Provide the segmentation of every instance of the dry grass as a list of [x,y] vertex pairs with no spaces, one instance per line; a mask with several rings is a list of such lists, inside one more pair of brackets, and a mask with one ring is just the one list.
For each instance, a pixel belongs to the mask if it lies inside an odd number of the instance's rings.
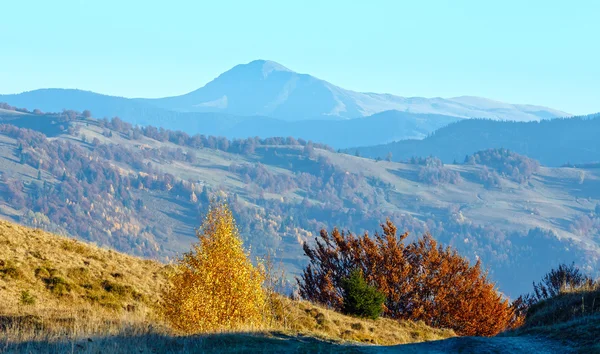
[[587,286],[576,289],[566,290],[557,296],[540,302],[534,305],[529,309],[526,320],[525,327],[549,326],[569,321],[578,318],[589,316],[600,315],[600,283],[592,286]]
[[432,329],[424,324],[386,319],[370,320],[349,317],[307,302],[292,300],[273,294],[265,313],[272,313],[266,327],[259,330],[249,328],[246,333],[227,333],[199,336],[179,336],[165,326],[160,314],[160,292],[165,283],[169,267],[154,261],[144,260],[44,232],[0,221],[0,352],[161,352],[193,352],[215,350],[231,352],[257,350],[261,351],[268,346],[270,352],[282,352],[292,350],[299,352],[331,352],[360,350],[356,343],[390,345],[440,339],[454,336],[453,331]]
[[325,309],[306,301],[297,301],[279,297],[276,302],[279,308],[274,311],[275,315],[274,329],[314,336],[322,339],[348,341],[384,345],[400,344],[442,339],[456,336],[452,330],[433,329],[422,322],[398,321],[382,318],[376,320],[362,319],[346,316],[337,312]]
[[557,296],[537,303],[530,308],[524,326],[512,332],[507,333],[507,335],[539,335],[556,340],[575,348],[582,353],[600,353],[600,343],[598,339],[600,335],[600,282],[591,287],[584,287],[577,289],[564,291]]
[[145,315],[152,315],[152,309],[159,300],[158,294],[165,281],[167,267],[157,262],[132,257],[109,250],[103,249],[71,239],[54,235],[39,230],[19,226],[0,220],[0,313],[4,315],[19,311],[54,309],[68,303],[71,308],[86,308],[96,305],[104,310],[145,312]]

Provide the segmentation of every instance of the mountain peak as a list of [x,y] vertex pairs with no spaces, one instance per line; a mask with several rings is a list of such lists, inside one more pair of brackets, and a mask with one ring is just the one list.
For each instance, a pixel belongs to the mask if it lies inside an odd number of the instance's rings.
[[266,77],[273,72],[293,72],[293,71],[282,65],[274,61],[260,59],[256,60],[250,62],[246,64],[237,65],[236,68],[248,70],[253,71],[258,70],[262,71],[263,77]]
[[293,71],[284,66],[274,61],[266,60],[262,59],[258,59],[258,60],[251,61],[250,63],[244,65],[247,66],[254,66],[261,67],[264,69],[266,69],[278,71],[289,71],[289,72]]

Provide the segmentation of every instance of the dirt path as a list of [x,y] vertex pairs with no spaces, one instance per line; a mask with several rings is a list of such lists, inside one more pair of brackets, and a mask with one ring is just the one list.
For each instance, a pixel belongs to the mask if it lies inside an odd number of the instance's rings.
[[383,347],[377,347],[365,348],[367,353],[387,353],[391,354],[396,353],[401,354],[405,353],[409,354],[416,353],[511,353],[543,354],[566,353],[573,352],[572,348],[564,346],[559,343],[536,337],[526,336],[519,337],[495,337],[491,338],[469,337],[461,337],[438,341]]

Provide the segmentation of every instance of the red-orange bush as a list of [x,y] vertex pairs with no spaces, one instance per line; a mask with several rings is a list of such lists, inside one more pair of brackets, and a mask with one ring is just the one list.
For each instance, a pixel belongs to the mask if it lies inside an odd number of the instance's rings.
[[383,226],[383,234],[357,236],[334,229],[332,233],[322,230],[314,246],[304,245],[304,252],[311,260],[298,281],[301,297],[338,309],[342,309],[342,280],[354,269],[361,269],[367,281],[376,286],[386,297],[384,315],[396,319],[421,320],[433,327],[454,329],[459,335],[473,335],[490,336],[520,323],[510,303],[502,298],[481,268],[480,261],[473,265],[454,250],[442,247],[428,234],[412,243],[404,244],[407,233],[398,236],[396,226],[389,219]]

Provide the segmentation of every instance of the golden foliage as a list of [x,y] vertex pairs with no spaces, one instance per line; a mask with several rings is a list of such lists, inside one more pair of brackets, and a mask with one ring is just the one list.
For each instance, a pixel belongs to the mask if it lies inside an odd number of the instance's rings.
[[253,266],[242,246],[242,242],[232,214],[227,205],[222,204],[211,207],[202,226],[197,232],[199,242],[193,245],[191,251],[185,254],[178,262],[170,279],[170,285],[164,295],[165,317],[174,329],[186,333],[194,333],[253,328],[260,328],[264,322],[263,311],[266,299],[262,286],[264,279],[264,272]]

